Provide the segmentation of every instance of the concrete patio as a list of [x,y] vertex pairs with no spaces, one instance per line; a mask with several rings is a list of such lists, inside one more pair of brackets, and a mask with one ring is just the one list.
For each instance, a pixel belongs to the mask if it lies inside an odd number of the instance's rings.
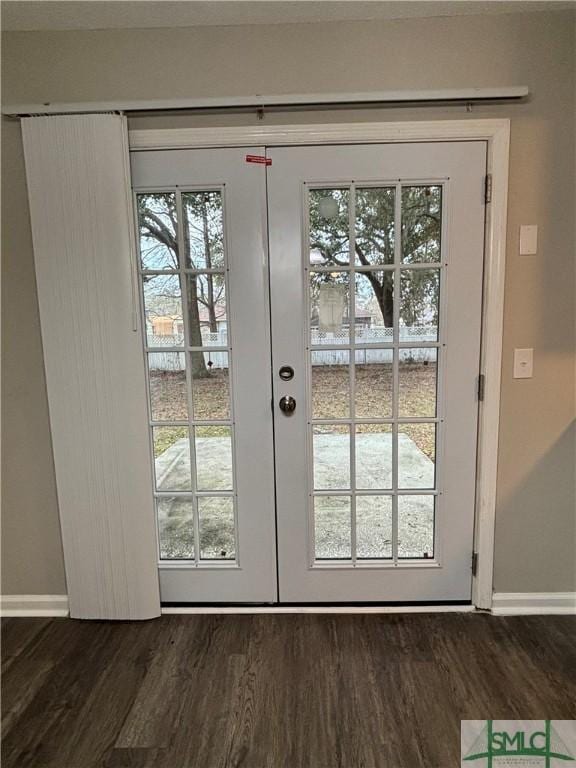
[[[357,527],[357,556],[365,558],[386,558],[392,556],[392,508],[390,496],[370,494],[357,496],[356,505]],[[433,557],[434,497],[424,494],[399,496],[398,531],[399,557]],[[321,558],[350,558],[350,501],[349,496],[328,495],[316,496],[315,507],[316,557]],[[392,434],[371,432],[356,434],[356,487],[360,495],[365,490],[390,490],[392,486]],[[340,490],[350,487],[349,435],[323,433],[314,436],[315,486],[317,490]],[[213,497],[200,515],[200,539],[204,558],[234,558],[234,528],[230,497]],[[192,524],[192,507],[189,499],[176,497],[162,501],[158,513],[163,557],[193,557]],[[217,492],[230,490],[232,477],[230,439],[223,437],[200,437],[196,442],[199,488]],[[398,487],[413,490],[434,488],[434,464],[406,434],[398,433]],[[157,489],[165,491],[191,491],[191,482],[189,441],[185,438],[176,441],[156,459]]]

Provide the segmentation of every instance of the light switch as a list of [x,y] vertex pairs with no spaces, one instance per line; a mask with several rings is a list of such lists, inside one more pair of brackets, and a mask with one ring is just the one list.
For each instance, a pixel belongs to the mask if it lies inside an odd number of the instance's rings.
[[520,242],[519,249],[520,255],[533,255],[537,254],[538,225],[520,225]]
[[533,375],[533,348],[528,348],[520,349],[518,348],[514,350],[514,378],[531,378]]

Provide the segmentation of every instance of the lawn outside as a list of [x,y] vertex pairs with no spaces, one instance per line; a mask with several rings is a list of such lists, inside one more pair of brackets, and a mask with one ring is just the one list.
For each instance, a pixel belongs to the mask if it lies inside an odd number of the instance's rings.
[[[424,362],[401,362],[399,369],[399,412],[401,416],[428,417],[435,415],[436,379],[436,363]],[[349,378],[349,366],[328,366],[320,365],[312,367],[312,413],[315,418],[346,418],[350,417]],[[356,388],[355,409],[358,418],[389,418],[392,414],[392,364],[355,365]],[[180,421],[189,419],[185,372],[164,372],[152,371],[150,377],[150,390],[153,418],[160,421]],[[216,420],[229,418],[228,369],[214,369],[207,377],[195,379],[193,383],[194,415],[196,419]],[[435,451],[434,431],[427,424],[403,425],[403,430],[429,458],[433,459]],[[187,427],[161,427],[155,429],[155,457],[159,456],[171,445],[188,434]],[[358,425],[357,432],[378,432],[382,429],[376,424]]]

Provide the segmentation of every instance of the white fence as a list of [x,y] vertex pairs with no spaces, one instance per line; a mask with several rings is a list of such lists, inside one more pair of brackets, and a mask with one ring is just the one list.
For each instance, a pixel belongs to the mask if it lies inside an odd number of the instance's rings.
[[[342,365],[348,363],[349,355],[348,351],[335,348],[339,344],[349,344],[349,333],[346,329],[336,333],[325,333],[313,328],[311,336],[311,343],[316,346],[325,345],[333,348],[324,350],[317,350],[312,353],[312,365]],[[400,326],[400,342],[414,344],[416,348],[419,344],[437,341],[437,326]],[[393,329],[388,327],[370,328],[357,327],[355,333],[355,340],[357,344],[375,344],[382,343],[391,344],[393,340]],[[392,363],[393,350],[389,348],[364,349],[355,349],[355,361],[359,364]],[[436,348],[417,348],[415,349],[401,349],[399,353],[399,360],[430,361],[436,360]]]
[[[326,333],[313,329],[311,339],[313,345],[325,345],[331,349],[313,351],[312,365],[344,365],[348,363],[348,350],[337,348],[339,344],[345,345],[349,342],[348,332]],[[400,342],[412,343],[416,348],[419,344],[437,341],[437,328],[433,326],[400,326]],[[180,371],[185,369],[184,353],[160,352],[151,353],[149,360],[150,370],[165,370]],[[393,339],[392,328],[356,328],[356,343],[361,344],[391,343]],[[392,349],[364,349],[355,350],[355,359],[358,364],[392,363]],[[436,348],[431,348],[417,348],[413,349],[400,349],[399,360],[430,361],[436,360]],[[203,352],[207,364],[211,362],[211,368],[228,368],[227,352],[207,350]],[[178,346],[184,343],[182,336],[148,336],[149,347]],[[206,347],[218,347],[227,346],[228,342],[226,330],[218,333],[202,333],[203,343]]]
[[[185,370],[185,361],[184,352],[159,352],[149,354],[149,370],[180,371]],[[148,333],[148,347],[176,347],[184,344],[183,334],[155,336]],[[211,363],[210,367],[214,369],[223,369],[228,367],[228,353],[221,351],[208,351],[203,352],[206,365]],[[202,330],[202,344],[207,347],[224,347],[228,345],[227,334],[226,330],[215,333],[206,332]]]

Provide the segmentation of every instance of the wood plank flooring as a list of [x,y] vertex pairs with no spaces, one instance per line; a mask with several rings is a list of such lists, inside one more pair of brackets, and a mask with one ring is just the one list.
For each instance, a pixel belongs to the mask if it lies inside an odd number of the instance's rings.
[[472,614],[341,615],[273,615],[168,616],[144,623],[83,622],[66,619],[4,619],[3,624],[2,768],[450,768],[459,766],[460,719],[576,719],[576,617],[496,617]]

